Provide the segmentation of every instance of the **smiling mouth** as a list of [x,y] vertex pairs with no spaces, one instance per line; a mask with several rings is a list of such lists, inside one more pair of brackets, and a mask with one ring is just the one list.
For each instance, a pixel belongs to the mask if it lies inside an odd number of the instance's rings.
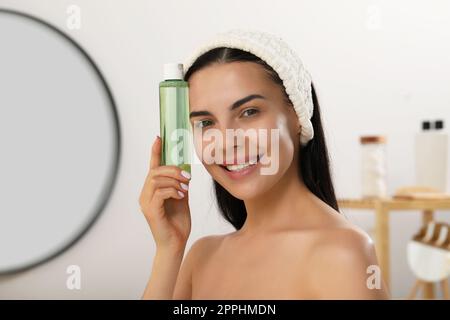
[[218,165],[221,167],[226,170],[230,172],[238,172],[245,169],[253,166],[257,164],[259,161],[261,157],[260,155],[257,155],[256,162],[255,160],[247,162],[247,163],[231,165]]

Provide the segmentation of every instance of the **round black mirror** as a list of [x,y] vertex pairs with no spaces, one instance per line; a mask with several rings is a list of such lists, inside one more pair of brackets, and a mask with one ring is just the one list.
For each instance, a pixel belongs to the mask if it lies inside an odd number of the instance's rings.
[[61,253],[79,239],[89,228],[100,214],[110,196],[118,171],[120,151],[120,133],[117,112],[112,95],[100,71],[85,51],[63,32],[35,17],[9,10],[0,10],[0,234],[0,273],[16,272],[39,264]]

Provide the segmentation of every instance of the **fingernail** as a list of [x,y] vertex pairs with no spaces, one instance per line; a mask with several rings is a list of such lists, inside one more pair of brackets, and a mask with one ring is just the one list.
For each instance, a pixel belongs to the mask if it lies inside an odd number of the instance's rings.
[[190,173],[186,171],[182,170],[181,173],[181,175],[188,179],[192,178],[191,177]]
[[177,191],[180,196],[183,197],[184,197],[184,193],[178,190],[179,191]]
[[188,190],[188,185],[184,184],[185,183],[180,183],[181,187],[185,190]]

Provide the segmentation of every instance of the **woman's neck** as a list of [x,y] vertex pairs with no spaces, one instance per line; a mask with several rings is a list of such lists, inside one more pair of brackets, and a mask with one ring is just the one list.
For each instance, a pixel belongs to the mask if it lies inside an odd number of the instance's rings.
[[293,164],[283,176],[281,180],[271,189],[256,198],[244,200],[247,213],[247,217],[243,226],[237,233],[251,236],[275,230],[287,228],[292,225],[294,221],[298,221],[299,215],[311,204],[311,192],[304,184],[298,173],[295,160]]

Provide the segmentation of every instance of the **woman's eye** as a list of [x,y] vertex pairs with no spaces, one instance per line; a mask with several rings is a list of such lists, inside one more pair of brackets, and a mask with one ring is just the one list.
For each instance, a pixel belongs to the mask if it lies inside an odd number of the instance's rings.
[[247,109],[241,113],[244,114],[242,115],[247,114],[247,116],[252,116],[250,115],[255,114],[259,112],[257,109],[252,108],[248,109]]
[[205,127],[209,124],[213,122],[210,120],[199,120],[201,121],[197,121],[196,120],[195,125],[197,128],[201,128]]

